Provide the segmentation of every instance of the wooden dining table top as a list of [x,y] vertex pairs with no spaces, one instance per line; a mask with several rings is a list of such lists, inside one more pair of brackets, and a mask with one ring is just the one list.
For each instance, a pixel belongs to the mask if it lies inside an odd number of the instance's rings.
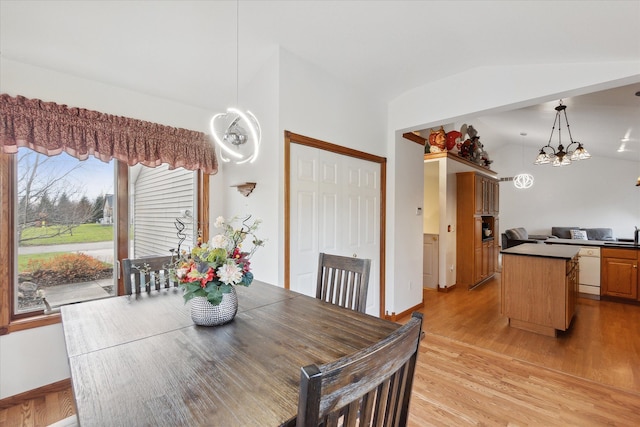
[[359,350],[387,336],[401,325],[383,319],[346,309],[277,286],[255,281],[248,287],[237,287],[239,306],[235,319],[226,325],[210,327],[196,326],[190,318],[189,303],[185,304],[180,289],[172,289],[144,294],[91,301],[62,307],[61,314],[78,417],[81,426],[280,426],[292,420],[297,414],[300,368],[310,364],[323,364]]

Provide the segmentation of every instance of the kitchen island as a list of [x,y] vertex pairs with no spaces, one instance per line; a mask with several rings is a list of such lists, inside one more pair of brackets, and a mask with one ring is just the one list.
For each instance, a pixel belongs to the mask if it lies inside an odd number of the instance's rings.
[[509,318],[509,326],[555,337],[558,330],[564,331],[568,329],[575,312],[579,278],[578,252],[580,248],[572,245],[544,245],[532,243],[527,243],[502,250],[501,314]]

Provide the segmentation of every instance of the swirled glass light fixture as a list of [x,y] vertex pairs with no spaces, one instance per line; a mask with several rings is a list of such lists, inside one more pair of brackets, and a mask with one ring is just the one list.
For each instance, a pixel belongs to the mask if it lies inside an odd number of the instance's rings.
[[220,155],[221,160],[225,162],[233,161],[237,164],[242,164],[247,162],[252,163],[257,159],[261,140],[261,130],[260,125],[256,117],[249,111],[244,112],[236,108],[231,107],[224,113],[219,113],[213,116],[210,121],[210,128],[213,138],[216,143],[221,148]]
[[534,182],[534,178],[533,175],[526,173],[521,173],[516,175],[515,175],[513,179],[514,185],[517,189],[526,189],[531,188]]
[[[223,113],[215,114],[210,121],[210,129],[214,140],[220,148],[220,159],[224,162],[229,162],[233,160],[236,164],[252,163],[257,159],[261,140],[261,129],[258,121],[254,114],[247,110],[246,112],[236,108],[230,107]],[[239,27],[239,0],[236,3],[236,103],[238,102],[239,96],[239,49],[240,41],[239,36],[240,32]],[[225,154],[229,156],[225,158]]]

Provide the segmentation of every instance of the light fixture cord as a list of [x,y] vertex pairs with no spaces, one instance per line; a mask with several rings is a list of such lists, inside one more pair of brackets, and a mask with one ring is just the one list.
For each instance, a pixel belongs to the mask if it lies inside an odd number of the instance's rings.
[[237,0],[236,3],[236,106],[239,106],[239,0]]

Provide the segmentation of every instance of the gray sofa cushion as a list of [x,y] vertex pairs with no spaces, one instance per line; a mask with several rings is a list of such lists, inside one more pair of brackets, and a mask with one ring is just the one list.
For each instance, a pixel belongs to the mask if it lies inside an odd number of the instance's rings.
[[551,232],[551,234],[558,237],[559,238],[566,239],[570,239],[572,238],[570,229],[571,230],[573,229],[577,230],[581,228],[576,226],[574,227],[552,227]]
[[505,234],[509,240],[524,240],[528,239],[528,234],[525,228],[520,227],[518,228],[514,228],[505,230]]
[[582,230],[586,231],[588,241],[589,240],[614,241],[616,240],[614,236],[611,228],[594,228],[572,227],[552,227],[551,234],[559,238],[568,239],[572,239],[571,230]]
[[587,235],[588,240],[594,240],[611,241],[615,240],[612,229],[610,228],[585,228]]

